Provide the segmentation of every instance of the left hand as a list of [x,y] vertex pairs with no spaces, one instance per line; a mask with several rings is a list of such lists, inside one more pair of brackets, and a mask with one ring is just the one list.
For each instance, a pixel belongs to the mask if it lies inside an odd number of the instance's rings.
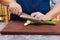
[[[42,20],[53,20],[49,18],[51,17],[44,15],[41,19]],[[40,18],[38,19],[40,20]]]
[[35,12],[30,15],[38,19],[39,20],[49,20],[51,19],[47,16],[39,12]]

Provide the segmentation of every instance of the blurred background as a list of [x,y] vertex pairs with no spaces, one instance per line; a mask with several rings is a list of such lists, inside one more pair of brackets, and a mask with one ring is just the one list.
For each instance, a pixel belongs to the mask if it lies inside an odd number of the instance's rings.
[[5,5],[0,4],[0,22],[8,22],[10,18],[10,13],[8,7],[4,6]]
[[[0,22],[9,22],[10,18],[10,13],[8,7],[4,6],[5,5],[0,4]],[[52,20],[54,20],[57,21],[55,20],[59,21],[60,19],[60,15],[57,16],[57,17]],[[58,0],[54,0],[54,3],[60,2],[60,0],[56,1]]]

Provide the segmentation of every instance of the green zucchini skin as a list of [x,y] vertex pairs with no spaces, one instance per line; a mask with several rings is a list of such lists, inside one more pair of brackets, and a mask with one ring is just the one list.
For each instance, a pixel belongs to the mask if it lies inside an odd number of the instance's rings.
[[53,21],[48,21],[36,22],[29,20],[27,20],[31,22],[28,24],[35,25],[41,24],[48,25],[55,25],[57,23]]

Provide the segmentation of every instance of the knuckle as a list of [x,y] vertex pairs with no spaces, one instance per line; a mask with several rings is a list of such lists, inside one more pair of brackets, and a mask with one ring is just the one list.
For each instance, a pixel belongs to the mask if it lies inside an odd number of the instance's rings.
[[41,12],[37,12],[35,13],[39,13]]

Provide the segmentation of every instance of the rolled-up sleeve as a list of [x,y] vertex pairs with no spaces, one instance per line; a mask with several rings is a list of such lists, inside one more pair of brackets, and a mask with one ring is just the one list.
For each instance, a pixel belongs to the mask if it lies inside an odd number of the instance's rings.
[[51,0],[54,4],[60,2],[60,0]]

